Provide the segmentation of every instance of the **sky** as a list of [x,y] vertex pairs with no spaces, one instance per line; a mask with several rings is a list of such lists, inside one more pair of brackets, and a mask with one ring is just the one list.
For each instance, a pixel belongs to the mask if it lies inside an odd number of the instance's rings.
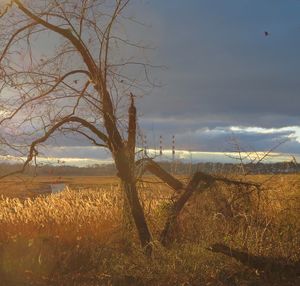
[[[129,13],[145,24],[143,31],[133,30],[135,37],[156,47],[149,55],[150,62],[165,68],[151,70],[151,76],[160,82],[161,86],[144,95],[140,94],[138,98],[139,124],[143,134],[147,135],[148,147],[158,150],[160,136],[162,136],[164,152],[167,157],[171,148],[173,134],[176,141],[177,158],[184,160],[205,161],[228,161],[228,156],[222,154],[237,150],[237,145],[241,150],[265,152],[279,145],[274,152],[285,153],[281,160],[288,160],[290,153],[300,159],[300,83],[299,79],[300,69],[300,0],[295,0],[132,0]],[[97,151],[79,139],[71,142],[67,140],[61,140],[59,146],[50,144],[44,152],[45,156],[63,158],[72,163],[77,159],[83,162],[111,162],[110,154],[105,151]],[[270,34],[265,36],[265,30]]]
[[[233,137],[240,142],[241,147],[247,150],[265,151],[272,148],[279,142],[290,139],[279,147],[279,152],[300,153],[300,119],[299,115],[300,97],[300,59],[299,55],[300,41],[300,1],[294,0],[281,1],[273,0],[230,0],[226,1],[216,0],[163,1],[153,0],[145,2],[149,10],[149,22],[154,19],[152,26],[158,36],[155,59],[168,67],[159,74],[164,86],[143,99],[140,103],[140,110],[143,116],[140,120],[141,125],[150,133],[155,133],[155,137],[162,133],[167,145],[171,146],[171,137],[174,133],[179,148],[201,151],[222,152],[233,147],[231,143]],[[265,36],[264,31],[269,32],[269,36]]]

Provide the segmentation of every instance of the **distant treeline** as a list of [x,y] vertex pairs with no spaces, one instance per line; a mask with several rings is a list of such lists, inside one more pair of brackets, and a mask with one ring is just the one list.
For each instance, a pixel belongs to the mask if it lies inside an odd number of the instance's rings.
[[[291,173],[300,172],[300,164],[293,162],[289,162],[249,164],[242,164],[244,165],[229,163],[210,163],[212,162],[191,164],[175,161],[177,162],[160,162],[159,164],[165,169],[175,174],[191,174],[197,171],[216,174],[244,174],[242,173],[256,174]],[[95,164],[87,167],[65,166],[41,165],[43,166],[28,166],[24,174],[28,175],[51,176],[109,176],[116,175],[117,171],[113,164]],[[0,163],[0,176],[20,170],[22,168],[21,164]]]
[[[114,164],[104,164],[102,165],[94,165],[85,167],[67,166],[56,166],[50,165],[32,166],[28,166],[23,174],[34,176],[34,175],[45,176],[108,176],[116,174],[116,170]],[[22,169],[22,164],[16,164],[0,163],[0,176],[17,171]]]
[[201,171],[206,173],[215,174],[267,174],[290,173],[295,173],[300,171],[300,164],[293,162],[262,163],[234,164],[236,163],[216,163],[210,162],[202,163],[190,164],[179,162],[172,163],[168,162],[159,163],[166,169],[174,173],[179,174],[192,174],[197,171]]

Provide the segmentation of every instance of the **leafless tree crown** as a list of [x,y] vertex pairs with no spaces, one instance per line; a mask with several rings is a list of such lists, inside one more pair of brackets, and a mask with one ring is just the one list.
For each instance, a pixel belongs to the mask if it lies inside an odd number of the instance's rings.
[[[39,140],[36,145],[44,142],[56,131],[79,133],[98,146],[107,147],[111,150],[116,150],[127,140],[128,120],[127,116],[128,98],[131,91],[140,94],[153,85],[150,79],[149,70],[150,66],[142,55],[147,46],[130,40],[126,28],[133,23],[125,8],[129,5],[129,0],[81,0],[63,1],[51,0],[23,1],[13,0],[2,6],[0,22],[0,121],[2,137],[18,150],[21,144],[28,146],[34,140]],[[32,154],[37,154],[37,146]],[[21,136],[23,140],[15,140]]]

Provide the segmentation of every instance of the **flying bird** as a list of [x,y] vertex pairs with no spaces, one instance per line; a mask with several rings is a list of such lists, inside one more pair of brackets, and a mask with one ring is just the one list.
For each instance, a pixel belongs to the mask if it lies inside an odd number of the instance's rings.
[[270,35],[271,34],[267,31],[264,31],[264,34],[266,37]]

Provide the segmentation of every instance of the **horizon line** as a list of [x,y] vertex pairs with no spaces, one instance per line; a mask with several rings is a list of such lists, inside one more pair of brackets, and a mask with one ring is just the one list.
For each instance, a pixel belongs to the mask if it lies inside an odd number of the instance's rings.
[[[257,152],[225,152],[215,151],[217,152],[203,151],[175,150],[175,155],[172,154],[172,149],[163,150],[163,154],[160,156],[159,150],[151,149],[146,149],[146,153],[146,155],[153,158],[153,159],[165,162],[180,161],[184,163],[240,163],[242,160],[244,163],[257,162],[270,163],[294,161],[296,162],[300,162],[300,154],[290,153],[268,152],[259,151]],[[112,158],[101,159],[93,158],[71,157],[58,157],[52,156],[45,157],[37,157],[37,164],[40,165],[67,166],[85,167],[97,164],[104,165],[113,164],[114,162]],[[18,163],[22,164],[28,158],[24,157],[20,157],[9,155],[2,155],[0,158],[0,162],[4,163],[6,162],[10,164]],[[145,152],[143,149],[139,149],[137,153]]]

